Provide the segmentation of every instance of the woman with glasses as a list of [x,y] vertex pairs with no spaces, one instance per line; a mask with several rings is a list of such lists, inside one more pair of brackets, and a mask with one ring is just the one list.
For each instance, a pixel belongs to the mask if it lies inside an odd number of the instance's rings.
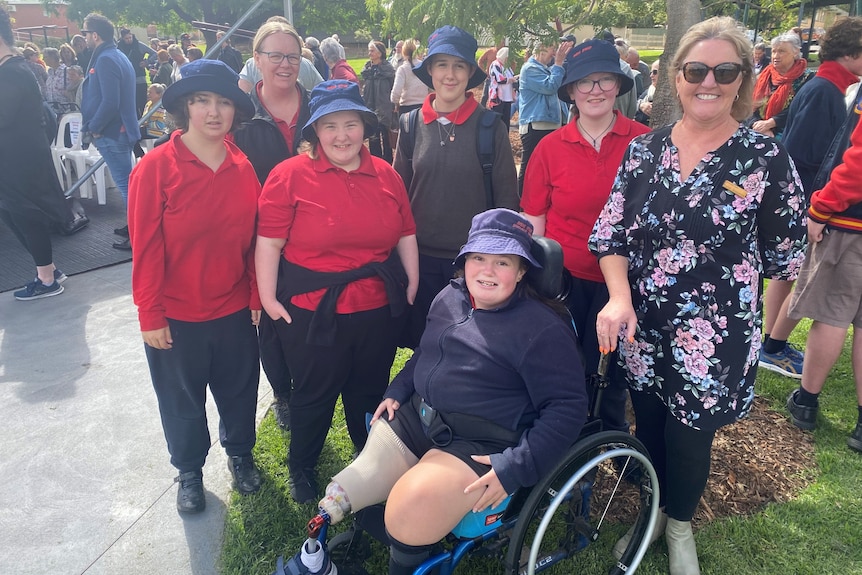
[[[521,207],[538,234],[557,240],[563,249],[565,267],[571,277],[571,296],[567,300],[584,354],[586,376],[597,372],[600,353],[595,330],[596,314],[608,302],[608,291],[596,259],[588,250],[587,241],[595,222],[607,200],[625,150],[633,138],[649,131],[647,127],[627,118],[613,107],[617,96],[633,89],[634,81],[621,70],[618,53],[612,45],[602,40],[589,40],[571,49],[564,63],[565,75],[557,94],[559,98],[575,107],[575,119],[542,139],[531,156],[525,177]],[[625,419],[626,383],[612,361],[608,375],[611,384],[604,394],[600,414],[606,428],[629,432],[629,426]]]
[[[251,89],[250,97],[256,110],[252,119],[235,132],[234,141],[248,157],[262,186],[276,164],[297,154],[302,138],[301,130],[310,116],[308,92],[297,81],[300,69],[302,40],[293,27],[286,22],[273,19],[264,23],[258,30],[253,41],[253,57],[262,79]],[[283,357],[281,346],[272,321],[267,314],[263,314],[259,327],[261,362],[274,393],[273,410],[278,426],[287,431],[290,427],[289,401],[291,394],[291,375]]]
[[740,124],[750,113],[754,83],[751,44],[732,18],[713,18],[695,25],[684,35],[668,69],[684,114],[679,122],[635,139],[627,150],[609,198],[591,234],[589,247],[597,256],[609,290],[610,301],[598,314],[596,325],[600,350],[613,351],[618,347],[629,385],[637,423],[636,435],[647,447],[657,471],[667,527],[654,533],[666,535],[671,575],[699,574],[699,565],[690,523],[706,485],[715,430],[745,416],[752,406],[760,343],[760,286],[762,278],[795,279],[803,260],[805,241],[804,197],[793,162],[779,143]]

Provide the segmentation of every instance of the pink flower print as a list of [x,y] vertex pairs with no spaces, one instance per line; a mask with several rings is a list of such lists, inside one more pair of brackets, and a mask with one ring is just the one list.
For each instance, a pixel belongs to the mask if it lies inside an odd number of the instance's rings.
[[687,353],[691,353],[699,348],[698,343],[695,338],[693,333],[682,328],[677,328],[676,333],[676,345],[683,349]]
[[[727,327],[727,317],[725,316],[719,316],[715,318],[715,323],[719,329],[726,329]],[[717,340],[718,343],[720,343],[720,340]]]
[[743,283],[751,283],[758,273],[748,260],[745,260],[739,264],[733,264],[733,274],[735,281]]
[[715,332],[710,322],[700,317],[696,317],[688,321],[689,325],[691,326],[692,330],[697,337],[703,339],[710,339],[715,336]]
[[715,347],[712,340],[700,340],[699,345],[699,351],[706,357],[712,357],[715,351]]
[[680,406],[684,406],[686,403],[685,399],[681,394],[677,393],[675,393],[674,400],[676,405]]
[[661,268],[655,268],[652,273],[651,277],[654,283],[658,287],[665,287],[668,282],[667,277],[664,272]]
[[671,248],[664,248],[659,251],[657,258],[660,269],[669,274],[677,274],[680,270],[680,264],[673,249]]
[[721,220],[720,213],[715,207],[711,211],[712,223],[717,226],[721,224]]
[[693,378],[702,379],[708,375],[709,364],[702,354],[695,352],[684,357],[684,365],[687,371]]
[[662,168],[668,169],[674,167],[673,157],[671,147],[665,147],[661,156],[660,160],[660,164]]
[[[602,216],[597,222],[594,233],[596,240],[607,240],[612,237],[614,229],[610,222]],[[599,247],[600,251],[605,251],[608,247],[600,244]]]
[[706,396],[708,397],[704,398],[702,402],[705,409],[709,409],[716,405],[718,402],[717,398],[716,398],[712,396]]

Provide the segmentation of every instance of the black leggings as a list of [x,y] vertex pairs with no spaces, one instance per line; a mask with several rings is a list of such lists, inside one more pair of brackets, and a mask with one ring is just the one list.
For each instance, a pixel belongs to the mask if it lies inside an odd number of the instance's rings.
[[47,266],[53,262],[52,247],[50,236],[50,225],[47,217],[41,212],[33,210],[23,210],[13,214],[9,211],[0,207],[0,218],[10,229],[33,258],[36,266]]
[[710,468],[711,448],[715,432],[694,429],[682,423],[675,418],[657,395],[651,392],[641,392],[631,391],[631,397],[636,417],[636,437],[641,440],[649,452],[659,480],[660,494],[660,505],[665,506],[669,517],[679,521],[691,521],[705,488]]

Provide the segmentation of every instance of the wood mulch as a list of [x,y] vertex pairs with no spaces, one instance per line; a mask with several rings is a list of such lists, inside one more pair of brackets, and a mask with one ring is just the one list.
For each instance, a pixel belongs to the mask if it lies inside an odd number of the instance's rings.
[[694,519],[694,525],[703,525],[721,517],[751,515],[763,509],[768,503],[789,501],[814,480],[816,473],[813,436],[793,426],[785,414],[770,410],[765,400],[757,396],[750,415],[742,420],[719,430],[714,439],[710,477]]

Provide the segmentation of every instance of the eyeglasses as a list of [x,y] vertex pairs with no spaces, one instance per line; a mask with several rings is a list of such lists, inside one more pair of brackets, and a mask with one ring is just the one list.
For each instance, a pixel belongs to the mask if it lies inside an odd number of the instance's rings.
[[591,80],[586,78],[576,81],[576,87],[579,92],[583,94],[588,94],[593,91],[594,86],[598,85],[600,90],[604,92],[612,90],[618,87],[618,79],[614,76],[606,76],[596,80]]
[[291,66],[299,66],[302,57],[301,54],[286,54],[279,52],[268,52],[258,51],[257,53],[265,55],[272,64],[281,64],[286,59]]
[[660,72],[657,70],[651,70],[650,72],[650,76],[653,76],[658,74]]
[[728,62],[719,64],[711,68],[702,62],[687,62],[682,67],[683,78],[689,83],[695,84],[702,83],[706,78],[709,72],[712,71],[714,76],[715,81],[719,84],[731,84],[737,79],[742,70],[742,65],[738,63]]

